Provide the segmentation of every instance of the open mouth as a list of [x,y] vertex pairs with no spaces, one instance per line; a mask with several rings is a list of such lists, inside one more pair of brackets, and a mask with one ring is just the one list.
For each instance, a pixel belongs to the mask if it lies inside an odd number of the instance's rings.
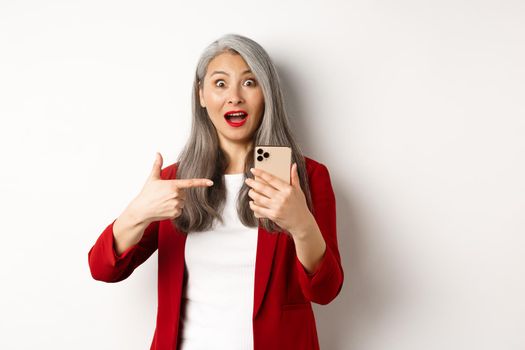
[[247,118],[248,114],[244,111],[230,111],[232,112],[228,112],[225,114],[225,118],[229,121],[236,123],[238,123],[242,121]]
[[236,111],[231,111],[227,112],[224,116],[226,120],[226,121],[230,126],[237,127],[242,126],[246,121],[248,117],[248,116],[247,112],[240,110]]

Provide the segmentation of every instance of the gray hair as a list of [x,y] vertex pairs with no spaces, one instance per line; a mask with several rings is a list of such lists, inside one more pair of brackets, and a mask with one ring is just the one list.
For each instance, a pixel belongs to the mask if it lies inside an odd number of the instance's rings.
[[[212,228],[214,218],[223,223],[221,215],[225,204],[226,190],[224,183],[224,173],[228,164],[227,156],[220,148],[217,132],[208,115],[206,109],[200,106],[199,93],[199,85],[203,82],[210,61],[221,53],[228,52],[240,55],[252,71],[261,87],[264,98],[264,111],[261,123],[253,137],[252,147],[245,159],[244,178],[253,177],[249,170],[254,164],[253,150],[255,145],[287,146],[292,148],[292,163],[296,161],[301,187],[305,195],[308,207],[313,212],[312,204],[305,161],[299,146],[295,141],[290,128],[277,72],[267,52],[254,40],[235,34],[227,34],[212,42],[203,52],[198,62],[193,85],[192,100],[192,125],[189,139],[178,158],[176,178],[182,179],[195,178],[211,178],[215,184],[210,187],[189,188],[181,215],[173,220],[174,225],[183,232],[202,231]],[[250,188],[244,181],[237,198],[237,210],[240,221],[246,226],[257,227],[259,223],[269,232],[282,230],[276,223],[266,218],[256,218],[248,203],[252,199],[247,195]]]

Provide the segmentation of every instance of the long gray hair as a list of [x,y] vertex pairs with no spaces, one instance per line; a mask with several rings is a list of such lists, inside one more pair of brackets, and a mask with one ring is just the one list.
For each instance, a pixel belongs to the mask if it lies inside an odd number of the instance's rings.
[[[304,157],[292,134],[285,109],[278,74],[267,52],[256,42],[246,37],[234,34],[227,34],[210,44],[201,55],[197,65],[192,94],[192,124],[190,137],[178,158],[176,178],[182,179],[195,178],[211,178],[215,184],[210,187],[190,188],[186,190],[186,199],[181,215],[173,220],[174,225],[183,232],[202,231],[212,228],[214,218],[222,222],[222,212],[225,204],[226,192],[224,181],[224,173],[228,165],[227,155],[220,148],[216,129],[212,123],[205,108],[200,106],[199,93],[199,85],[203,82],[209,62],[221,53],[228,52],[240,55],[251,69],[261,87],[264,98],[264,112],[261,123],[253,137],[252,149],[246,154],[243,178],[253,177],[249,169],[254,166],[254,145],[289,146],[292,150],[292,163],[296,161],[301,187],[305,195],[308,207],[313,212],[310,192]],[[266,218],[256,218],[249,204],[250,198],[247,192],[251,189],[244,181],[237,198],[236,206],[239,219],[245,226],[257,227],[259,223],[269,232],[282,230],[276,223]]]

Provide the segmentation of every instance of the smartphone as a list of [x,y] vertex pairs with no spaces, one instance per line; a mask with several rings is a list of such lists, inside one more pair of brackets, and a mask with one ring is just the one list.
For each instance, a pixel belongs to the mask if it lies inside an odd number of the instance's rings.
[[256,144],[254,152],[254,167],[270,173],[280,178],[287,183],[290,184],[291,160],[291,148],[286,146],[279,146],[257,145]]

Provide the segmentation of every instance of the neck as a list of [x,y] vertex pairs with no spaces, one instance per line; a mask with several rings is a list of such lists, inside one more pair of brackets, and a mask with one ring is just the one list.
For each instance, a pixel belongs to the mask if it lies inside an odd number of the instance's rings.
[[225,143],[220,146],[227,158],[228,164],[224,174],[231,174],[244,173],[245,163],[245,159],[248,153],[252,148],[252,143]]

